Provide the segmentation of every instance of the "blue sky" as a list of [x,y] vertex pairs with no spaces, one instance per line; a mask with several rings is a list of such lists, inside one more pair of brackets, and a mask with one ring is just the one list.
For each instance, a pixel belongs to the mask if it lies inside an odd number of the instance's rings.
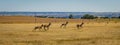
[[52,11],[53,12],[120,12],[120,0],[0,0],[0,11],[29,11],[44,12],[48,12]]

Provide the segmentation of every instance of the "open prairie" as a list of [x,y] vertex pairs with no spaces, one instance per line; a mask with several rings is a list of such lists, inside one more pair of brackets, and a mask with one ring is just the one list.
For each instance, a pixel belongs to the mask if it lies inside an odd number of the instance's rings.
[[[37,18],[36,22],[38,23],[34,23],[34,17],[30,17],[14,16],[16,17],[12,16],[0,16],[0,45],[120,45],[120,19],[110,19],[112,20],[106,19],[96,19],[92,20],[82,19],[84,20],[78,19],[57,19],[53,18],[55,19],[49,18]],[[49,30],[45,31],[44,30],[44,29],[33,31],[31,31],[35,28],[33,27],[43,24],[48,24],[50,22],[52,23]],[[65,22],[67,21],[69,22],[66,28],[60,28],[60,25]],[[79,29],[76,28],[76,24],[80,24],[83,21],[85,24]],[[108,22],[110,23],[107,23]]]

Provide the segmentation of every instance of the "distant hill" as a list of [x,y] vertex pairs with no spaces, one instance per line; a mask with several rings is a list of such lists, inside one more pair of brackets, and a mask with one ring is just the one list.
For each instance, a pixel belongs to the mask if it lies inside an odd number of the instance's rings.
[[74,18],[79,18],[86,14],[90,14],[95,16],[106,17],[116,17],[120,16],[120,12],[0,12],[0,16],[36,16],[34,15],[39,16],[47,16],[60,17],[66,17],[66,18],[70,15],[68,14],[72,14]]

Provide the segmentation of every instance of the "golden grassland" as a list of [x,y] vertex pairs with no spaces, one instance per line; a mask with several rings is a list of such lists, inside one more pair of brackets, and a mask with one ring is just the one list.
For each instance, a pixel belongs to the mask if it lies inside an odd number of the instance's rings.
[[[11,17],[7,16],[3,16],[5,17],[0,17],[0,45],[120,45],[120,20],[118,19],[111,19],[108,24],[106,22],[109,20],[107,19],[88,20],[84,20],[85,23],[82,28],[78,29],[76,28],[76,24],[82,23],[80,22],[83,20],[79,19],[57,19],[41,18],[37,18],[37,22],[35,25],[34,21],[34,17],[19,17],[21,16],[16,17],[10,16]],[[36,32],[31,31],[33,30],[35,26],[43,24],[48,24],[48,22],[52,22],[52,24],[49,30],[45,31],[43,29],[35,31]],[[69,21],[69,23],[66,28],[60,28],[60,25],[64,22],[66,21]]]

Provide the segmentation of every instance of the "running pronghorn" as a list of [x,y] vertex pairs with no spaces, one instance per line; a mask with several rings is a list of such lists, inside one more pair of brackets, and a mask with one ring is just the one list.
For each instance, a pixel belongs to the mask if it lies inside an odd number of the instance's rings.
[[82,22],[83,23],[79,24],[76,25],[76,26],[78,30],[81,26],[82,28],[84,23]]
[[60,27],[63,28],[61,27],[65,27],[66,29],[66,27],[69,22],[68,21],[62,24],[61,25]]
[[51,25],[51,23],[47,24],[49,25],[43,25],[45,31],[48,30],[49,30],[49,28]]
[[40,29],[38,30],[42,29],[43,25],[43,24],[40,26],[36,26],[33,31],[37,29]]

